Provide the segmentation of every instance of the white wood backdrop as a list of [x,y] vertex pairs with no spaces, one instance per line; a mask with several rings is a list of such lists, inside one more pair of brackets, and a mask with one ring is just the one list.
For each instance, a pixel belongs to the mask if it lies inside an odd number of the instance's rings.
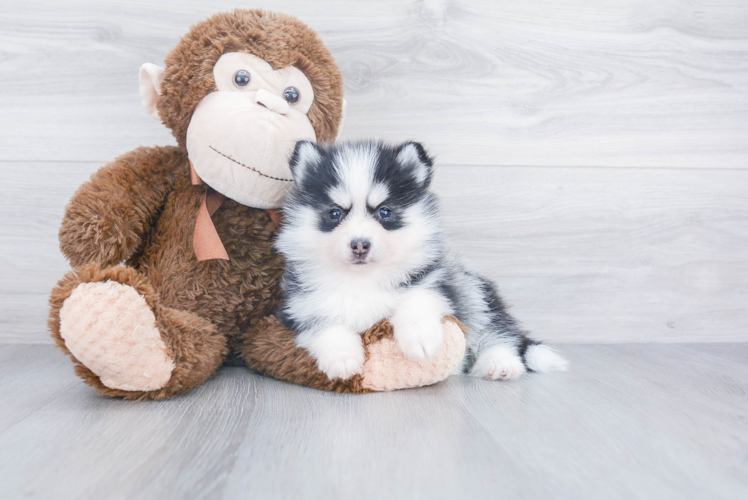
[[2,1],[0,11],[0,341],[50,343],[45,325],[47,292],[68,268],[57,247],[57,232],[64,205],[79,184],[105,162],[139,145],[174,144],[169,132],[140,108],[136,73],[143,62],[159,62],[191,24],[223,9],[263,7],[296,15],[320,33],[344,72],[349,105],[344,138],[421,139],[438,157],[437,188],[444,201],[444,214],[455,248],[500,285],[515,314],[540,338],[555,342],[679,342],[748,340],[748,3],[744,0],[702,1],[551,0],[531,1],[286,1]]

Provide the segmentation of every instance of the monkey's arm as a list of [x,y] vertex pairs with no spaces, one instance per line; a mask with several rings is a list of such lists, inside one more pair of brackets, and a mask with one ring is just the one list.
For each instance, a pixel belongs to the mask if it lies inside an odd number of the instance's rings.
[[74,267],[94,262],[106,266],[116,264],[128,258],[138,249],[179,174],[188,175],[183,169],[187,161],[186,154],[174,147],[161,147],[145,148],[141,147],[119,157],[93,174],[90,180],[82,185],[68,203],[59,233],[60,249]]

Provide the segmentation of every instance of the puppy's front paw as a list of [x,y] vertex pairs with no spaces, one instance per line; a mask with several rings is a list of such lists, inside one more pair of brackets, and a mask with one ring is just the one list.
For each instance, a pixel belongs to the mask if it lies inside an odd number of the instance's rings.
[[399,348],[407,358],[416,359],[424,359],[432,356],[440,349],[443,344],[443,326],[440,319],[433,319],[413,317],[404,317],[400,316],[391,319],[394,331],[394,336]]
[[326,374],[330,380],[338,379],[345,380],[363,372],[363,366],[365,359],[365,354],[360,334],[342,327],[332,327],[310,336],[302,336],[299,341],[299,345],[306,348],[317,361],[317,368]]
[[334,353],[336,354],[327,355],[322,358],[318,358],[317,363],[318,368],[327,375],[330,380],[340,379],[341,380],[347,380],[355,375],[363,372],[364,356],[357,353]]
[[488,348],[480,354],[470,374],[471,376],[485,378],[493,380],[501,379],[506,380],[517,378],[527,371],[522,360],[513,348],[499,345]]

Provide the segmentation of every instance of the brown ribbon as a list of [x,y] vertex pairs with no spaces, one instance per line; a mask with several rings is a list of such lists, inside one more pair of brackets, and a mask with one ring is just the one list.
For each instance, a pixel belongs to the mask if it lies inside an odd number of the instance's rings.
[[[211,217],[223,203],[226,197],[212,188],[208,186],[203,195],[198,212],[193,235],[193,247],[198,261],[203,261],[215,259],[230,260],[223,244],[212,221]],[[192,185],[202,185],[204,183],[197,173],[191,160],[189,160],[191,181]]]
[[[203,261],[216,259],[229,260],[228,255],[213,223],[211,217],[225,201],[226,197],[209,186],[203,194],[196,221],[193,236],[193,247],[198,261]],[[205,184],[196,171],[190,158],[190,176],[192,185],[200,185]],[[280,225],[281,221],[280,211],[273,209],[265,210],[276,225]]]

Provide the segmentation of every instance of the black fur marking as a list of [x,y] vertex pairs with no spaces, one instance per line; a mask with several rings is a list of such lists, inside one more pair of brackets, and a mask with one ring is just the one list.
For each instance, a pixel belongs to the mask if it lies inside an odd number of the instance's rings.
[[290,317],[286,310],[287,306],[285,298],[306,293],[301,284],[303,279],[296,266],[291,263],[287,262],[285,271],[281,283],[281,287],[284,292],[284,299],[278,307],[275,314],[277,318],[282,324],[292,331],[297,332],[309,327],[313,324],[319,321],[319,319],[308,319],[302,323]]
[[[287,262],[284,274],[281,283],[281,287],[284,293],[284,298],[301,293],[302,288],[300,285],[300,277],[296,267]],[[284,299],[278,307],[276,314],[277,319],[283,323],[288,328],[294,331],[298,331],[300,325],[286,314],[286,304]]]
[[528,337],[526,333],[522,330],[514,319],[507,311],[507,307],[499,295],[495,284],[489,280],[482,277],[473,275],[481,282],[481,289],[485,297],[492,318],[491,323],[491,327],[502,336],[516,338],[518,353],[528,371],[533,371],[526,363],[525,356],[529,347],[541,343]]
[[428,157],[420,144],[419,158],[423,152],[424,159],[423,164],[429,173],[423,183],[419,182],[416,176],[412,165],[402,164],[398,161],[397,157],[403,146],[395,147],[378,144],[379,155],[374,174],[374,182],[386,185],[390,191],[390,197],[379,206],[386,205],[395,212],[398,208],[406,208],[421,200],[425,195],[431,181],[433,161]]
[[[322,208],[319,216],[318,229],[323,232],[331,232],[344,220],[347,215],[349,211],[334,205],[330,208]],[[330,212],[333,208],[337,208],[341,211],[343,215],[339,220],[335,220],[330,217]]]
[[455,316],[462,321],[465,317],[464,308],[461,303],[459,291],[451,281],[445,279],[440,281],[438,285],[439,290],[446,298],[455,312]]
[[422,281],[434,271],[437,269],[436,264],[431,264],[426,267],[420,270],[413,272],[398,286],[403,287],[408,287],[419,284]]
[[473,350],[468,346],[466,350],[463,362],[464,362],[463,367],[463,373],[468,374],[473,368],[477,359],[477,357]]
[[535,371],[528,366],[525,358],[528,348],[533,345],[538,345],[542,343],[531,339],[524,335],[520,338],[520,342],[518,346],[518,352],[521,358],[524,365],[529,372],[533,372]]
[[[319,214],[318,229],[323,232],[330,232],[342,222],[347,214],[348,210],[335,204],[329,196],[330,190],[340,185],[341,181],[335,168],[332,168],[333,152],[330,147],[323,147],[307,141],[299,141],[291,158],[290,165],[295,178],[300,179],[297,188],[289,199],[290,206],[299,205],[313,208]],[[302,147],[311,147],[315,148],[319,156],[318,161],[308,162],[304,165],[300,164],[300,152]],[[329,214],[333,208],[340,208],[343,213],[343,218],[338,221],[330,219]]]

